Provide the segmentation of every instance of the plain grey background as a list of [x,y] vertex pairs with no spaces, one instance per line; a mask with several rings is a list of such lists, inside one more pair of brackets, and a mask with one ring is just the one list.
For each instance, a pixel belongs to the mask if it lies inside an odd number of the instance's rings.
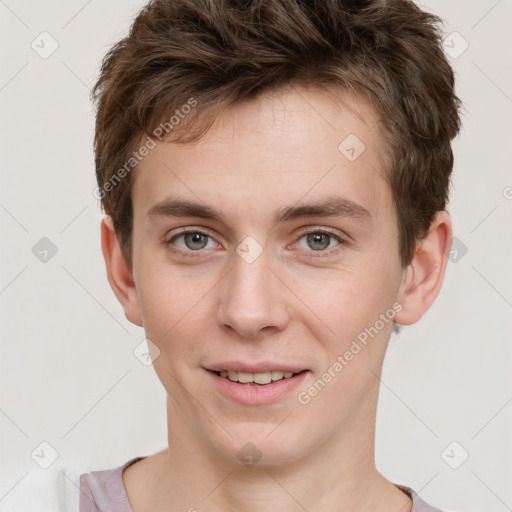
[[[128,323],[108,284],[100,249],[99,224],[102,214],[93,193],[95,185],[92,145],[94,116],[89,94],[105,51],[126,33],[143,0],[29,1],[0,0],[0,45],[1,173],[0,204],[1,261],[0,274],[1,347],[0,366],[0,510],[9,510],[17,495],[30,492],[32,482],[66,469],[67,475],[119,466],[134,456],[151,454],[166,447],[165,393],[151,366],[145,366],[133,353],[145,337],[143,330]],[[443,289],[433,307],[418,324],[405,328],[400,336],[392,340],[384,366],[377,424],[376,465],[390,480],[412,487],[427,501],[443,509],[470,512],[500,512],[512,509],[512,267],[512,186],[511,159],[512,71],[510,63],[512,0],[434,0],[421,5],[445,19],[446,49],[457,76],[457,91],[465,105],[462,132],[454,144],[455,164],[450,205],[455,241]],[[39,510],[47,510],[42,499]]]

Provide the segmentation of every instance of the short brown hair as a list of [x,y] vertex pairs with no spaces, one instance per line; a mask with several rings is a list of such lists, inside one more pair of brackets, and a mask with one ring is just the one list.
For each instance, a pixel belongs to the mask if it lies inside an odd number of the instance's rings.
[[132,176],[125,163],[133,159],[133,152],[144,136],[149,143],[159,126],[172,126],[163,122],[193,99],[196,107],[172,131],[166,129],[166,139],[184,142],[198,140],[211,126],[216,113],[266,92],[286,86],[308,85],[362,92],[373,105],[380,119],[383,159],[398,218],[399,251],[403,266],[408,265],[413,257],[417,241],[425,235],[436,213],[445,209],[453,164],[451,141],[460,129],[459,110],[461,103],[454,90],[454,74],[442,49],[441,19],[406,0],[152,0],[139,12],[127,36],[112,47],[103,60],[100,76],[91,94],[97,106],[95,139],[96,175],[104,212],[111,216],[126,258],[131,266],[133,217],[131,197]]

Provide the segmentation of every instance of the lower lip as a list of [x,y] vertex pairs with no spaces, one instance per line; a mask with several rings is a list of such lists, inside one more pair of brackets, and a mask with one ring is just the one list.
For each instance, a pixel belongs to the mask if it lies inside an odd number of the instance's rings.
[[253,405],[262,405],[274,402],[286,396],[304,380],[309,371],[304,371],[290,378],[277,381],[264,385],[253,385],[234,382],[226,378],[222,377],[207,369],[208,374],[210,375],[220,391],[225,395],[231,399],[242,404]]

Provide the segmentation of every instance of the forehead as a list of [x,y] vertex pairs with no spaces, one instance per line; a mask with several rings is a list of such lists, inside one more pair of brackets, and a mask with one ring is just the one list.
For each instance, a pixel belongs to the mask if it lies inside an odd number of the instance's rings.
[[275,220],[278,207],[300,202],[309,203],[327,196],[340,195],[376,213],[390,202],[390,193],[382,169],[380,130],[377,116],[372,107],[359,96],[345,93],[334,96],[323,90],[293,88],[265,95],[222,112],[204,137],[192,143],[159,142],[138,165],[135,172],[132,195],[135,215],[146,215],[157,204],[173,196],[198,201],[235,215],[246,211],[267,213],[269,221]]

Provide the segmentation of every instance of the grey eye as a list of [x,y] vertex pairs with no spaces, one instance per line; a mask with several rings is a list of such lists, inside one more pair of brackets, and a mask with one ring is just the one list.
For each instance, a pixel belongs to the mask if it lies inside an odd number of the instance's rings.
[[326,249],[330,244],[331,240],[331,236],[328,234],[318,232],[320,233],[311,233],[307,235],[307,240],[308,246],[312,249],[316,251]]
[[196,250],[205,248],[208,242],[209,236],[205,235],[201,233],[187,233],[183,235],[184,241],[187,248],[192,250]]

